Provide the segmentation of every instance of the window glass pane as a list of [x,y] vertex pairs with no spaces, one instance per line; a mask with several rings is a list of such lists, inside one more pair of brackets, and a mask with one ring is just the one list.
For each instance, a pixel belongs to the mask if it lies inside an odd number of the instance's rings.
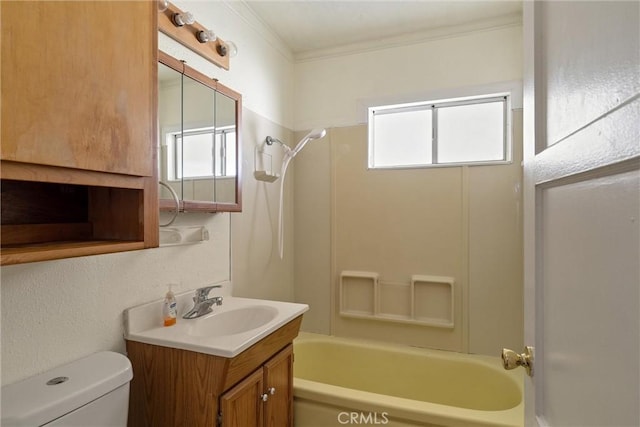
[[432,160],[432,109],[377,114],[373,115],[373,136],[370,148],[370,167],[385,167],[419,165],[431,164]]
[[179,142],[179,138],[177,134],[167,134],[166,141],[167,141],[166,148],[166,173],[167,173],[166,177],[161,177],[161,179],[177,180],[179,176],[176,169],[177,161],[175,157],[177,154],[175,150],[176,146]]
[[215,176],[236,176],[236,160],[235,139],[236,135],[235,131],[226,131],[215,134],[215,153],[214,157],[215,169]]
[[176,135],[175,144],[175,179],[183,179],[182,170],[183,161],[182,156],[182,136]]
[[236,141],[236,132],[235,131],[231,132],[225,132],[226,156],[226,176],[236,176],[236,147],[235,149]]
[[438,126],[437,131],[438,149],[438,163],[448,163],[505,160],[504,147],[504,102],[492,102],[476,104],[438,108]]
[[184,135],[182,147],[182,158],[183,162],[184,178],[196,177],[213,176],[212,147],[212,133],[197,134]]
[[224,158],[224,154],[222,148],[223,139],[224,137],[222,133],[215,133],[215,147],[213,159],[214,163],[215,176],[224,176],[224,170],[222,162]]

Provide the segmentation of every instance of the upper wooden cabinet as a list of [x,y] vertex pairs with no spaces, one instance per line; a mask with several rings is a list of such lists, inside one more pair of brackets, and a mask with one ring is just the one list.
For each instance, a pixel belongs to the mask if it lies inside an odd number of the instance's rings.
[[138,249],[158,246],[157,129],[157,7],[154,1],[0,1],[2,90],[1,95],[0,169],[2,198],[1,265]]
[[154,172],[153,153],[157,58],[157,13],[155,1],[77,1],[61,2],[1,1],[2,47],[2,144],[1,159],[5,160],[141,176],[152,176]]

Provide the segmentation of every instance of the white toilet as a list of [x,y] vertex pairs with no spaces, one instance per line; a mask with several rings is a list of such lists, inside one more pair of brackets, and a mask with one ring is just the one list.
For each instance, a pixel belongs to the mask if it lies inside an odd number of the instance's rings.
[[125,427],[127,423],[129,392],[129,383],[132,378],[132,369],[130,361],[124,355],[113,352],[99,352],[16,383],[4,386],[1,391],[1,427],[18,426],[66,426],[89,427]]

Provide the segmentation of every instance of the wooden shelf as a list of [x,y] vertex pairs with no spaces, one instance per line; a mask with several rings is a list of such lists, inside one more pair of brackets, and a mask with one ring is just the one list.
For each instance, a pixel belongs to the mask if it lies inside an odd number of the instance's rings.
[[[145,238],[145,227],[149,227],[145,213],[145,202],[150,196],[141,177],[132,177],[89,171],[79,171],[36,165],[23,165],[2,161],[1,216],[0,265],[6,265],[142,249],[151,245]],[[106,183],[125,186],[102,186]]]
[[145,245],[143,241],[125,241],[95,240],[93,241],[68,241],[51,243],[31,244],[27,246],[3,247],[0,251],[0,265],[5,265],[52,260],[57,259],[110,253],[124,251],[144,249]]

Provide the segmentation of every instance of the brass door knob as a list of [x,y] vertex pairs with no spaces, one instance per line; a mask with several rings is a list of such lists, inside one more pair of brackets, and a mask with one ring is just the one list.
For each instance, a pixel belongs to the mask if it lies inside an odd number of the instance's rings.
[[526,346],[523,354],[519,354],[509,349],[503,349],[501,354],[504,369],[509,370],[514,369],[519,366],[525,367],[528,376],[533,376],[533,370],[534,348],[530,346]]

